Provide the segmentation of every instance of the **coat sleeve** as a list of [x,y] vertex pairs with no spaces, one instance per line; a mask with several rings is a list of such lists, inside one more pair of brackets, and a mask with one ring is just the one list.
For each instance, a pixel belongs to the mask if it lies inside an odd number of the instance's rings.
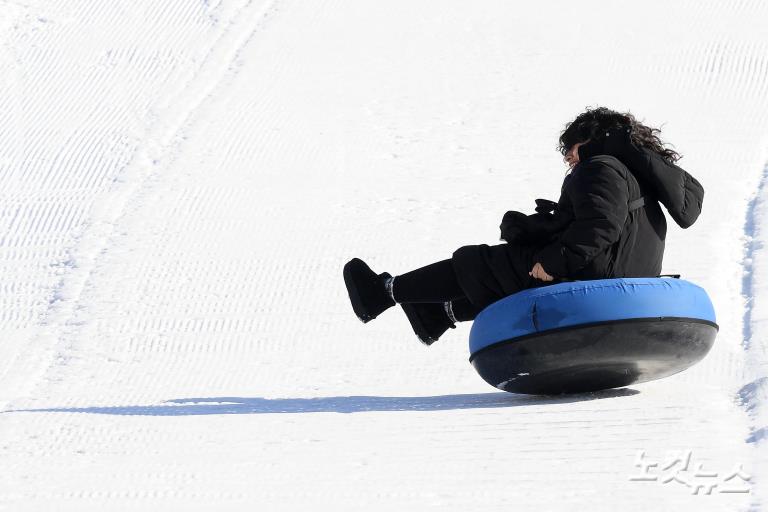
[[602,163],[596,162],[585,162],[568,185],[568,194],[572,204],[574,217],[572,221],[555,241],[544,247],[534,255],[534,262],[540,263],[546,272],[555,277],[567,277],[583,268],[596,256],[618,241],[628,212],[628,189],[626,179],[616,170]]

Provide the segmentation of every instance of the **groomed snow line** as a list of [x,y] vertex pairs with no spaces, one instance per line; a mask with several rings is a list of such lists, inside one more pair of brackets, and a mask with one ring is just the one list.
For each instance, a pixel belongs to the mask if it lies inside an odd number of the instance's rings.
[[[767,230],[768,220],[768,4],[761,2],[503,2],[327,0],[220,0],[101,2],[90,0],[0,1],[0,511],[245,510],[626,510],[767,511],[768,345]],[[428,348],[418,342],[399,307],[364,325],[352,314],[340,271],[353,256],[394,275],[447,257],[461,245],[498,242],[498,225],[506,210],[532,211],[535,197],[557,199],[566,167],[555,147],[563,125],[586,108],[599,105],[634,113],[685,156],[678,163],[701,181],[706,191],[703,213],[686,231],[669,222],[664,268],[707,289],[721,328],[712,351],[699,364],[670,378],[608,391],[558,396],[514,395],[487,386],[468,363],[469,324],[463,323]]]

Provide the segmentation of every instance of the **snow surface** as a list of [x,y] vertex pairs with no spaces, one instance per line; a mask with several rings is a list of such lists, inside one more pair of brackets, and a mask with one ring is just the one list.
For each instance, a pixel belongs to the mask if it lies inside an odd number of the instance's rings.
[[[542,2],[214,0],[188,1],[0,0],[0,510],[360,510],[505,510],[768,510],[768,434],[768,253],[768,41],[765,36],[768,3],[754,1]],[[703,216],[689,231],[670,225],[665,268],[707,288],[715,305],[721,330],[712,352],[697,366],[668,379],[607,392],[550,398],[505,394],[488,387],[468,364],[466,323],[427,349],[416,341],[402,313],[394,309],[366,326],[353,316],[341,278],[342,263],[357,255],[379,270],[400,273],[448,256],[460,245],[497,242],[499,220],[506,209],[531,209],[534,197],[556,198],[565,168],[554,146],[562,125],[590,104],[631,111],[654,126],[686,156],[681,162],[707,189]],[[720,492],[739,477],[699,493],[679,480],[712,485],[742,465],[748,493]],[[687,457],[691,467],[683,473],[673,459]]]

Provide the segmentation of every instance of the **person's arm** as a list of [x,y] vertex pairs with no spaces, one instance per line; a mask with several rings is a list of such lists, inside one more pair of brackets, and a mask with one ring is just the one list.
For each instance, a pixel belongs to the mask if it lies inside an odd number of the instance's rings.
[[626,179],[616,170],[600,162],[584,162],[569,185],[569,195],[573,208],[574,218],[556,241],[546,246],[534,255],[534,263],[540,263],[547,274],[556,277],[567,277],[583,268],[595,257],[618,240],[628,212],[628,189]]

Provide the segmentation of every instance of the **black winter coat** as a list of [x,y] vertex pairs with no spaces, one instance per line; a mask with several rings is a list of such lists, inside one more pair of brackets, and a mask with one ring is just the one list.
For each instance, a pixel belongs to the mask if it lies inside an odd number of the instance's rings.
[[[470,302],[479,310],[504,297],[527,288],[550,285],[564,279],[582,280],[621,277],[656,277],[661,271],[667,225],[659,201],[665,206],[675,222],[685,228],[694,223],[701,211],[703,188],[691,175],[649,150],[632,146],[620,159],[606,154],[584,155],[564,181],[556,210],[545,223],[555,227],[552,234],[536,240],[520,241],[490,246],[485,244],[463,246],[453,253],[452,262],[458,282]],[[529,272],[535,262],[541,263],[545,271],[557,279],[553,282],[545,282],[530,277]],[[637,206],[641,197],[645,205]]]
[[[534,253],[534,261],[539,262],[547,273],[557,278],[588,279],[623,277],[650,277],[660,275],[667,229],[665,217],[657,199],[663,197],[668,208],[676,213],[675,220],[684,227],[691,225],[700,213],[703,190],[695,179],[676,166],[670,164],[648,150],[643,150],[642,159],[633,163],[636,168],[632,171],[618,158],[608,155],[598,155],[590,157],[576,165],[563,185],[556,215],[565,215],[571,219],[564,230],[556,234],[545,246]],[[683,204],[690,196],[684,187],[695,183],[698,201],[691,205]],[[661,183],[655,183],[649,177],[661,176]],[[677,219],[684,216],[685,221]],[[640,175],[640,182],[635,175]]]

